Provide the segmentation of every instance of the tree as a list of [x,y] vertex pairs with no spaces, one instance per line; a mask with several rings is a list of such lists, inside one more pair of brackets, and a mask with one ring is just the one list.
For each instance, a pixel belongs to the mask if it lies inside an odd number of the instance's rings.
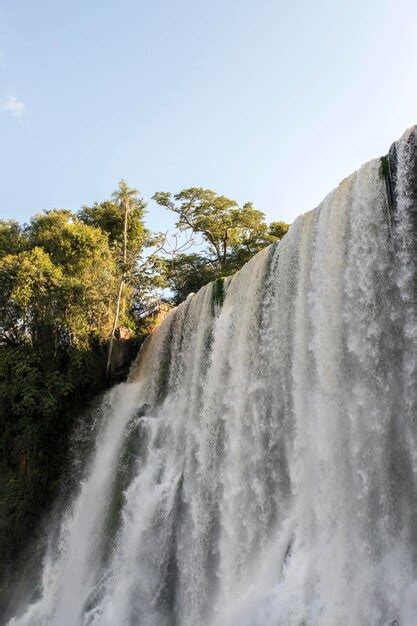
[[113,320],[109,338],[107,373],[110,369],[114,342],[121,318],[127,324],[127,303],[131,304],[132,294],[138,284],[138,264],[145,246],[153,242],[151,235],[144,225],[143,218],[145,213],[146,205],[142,198],[138,196],[138,190],[129,187],[124,180],[121,180],[117,191],[112,194],[112,201],[97,203],[91,207],[84,206],[77,216],[85,223],[99,227],[108,234],[110,244],[115,256],[119,273],[117,294],[115,298]]
[[14,220],[0,220],[0,258],[8,254],[13,254],[22,250],[25,244],[23,230],[19,223]]
[[217,266],[210,258],[201,253],[195,253],[187,254],[181,253],[174,256],[172,260],[168,262],[166,266],[167,284],[172,293],[172,300],[176,305],[184,301],[189,294],[197,292],[204,285],[216,279],[219,273]]
[[176,194],[172,200],[171,194],[164,192],[158,192],[152,198],[159,204],[178,214],[179,218],[176,225],[181,230],[191,229],[195,233],[200,233],[205,241],[212,250],[219,268],[224,268],[234,247],[240,244],[248,237],[248,233],[252,234],[256,231],[260,236],[266,226],[263,213],[253,208],[252,203],[247,203],[240,207],[237,202],[207,189],[199,188],[188,188]]
[[168,282],[173,292],[175,302],[197,288],[217,277],[233,274],[237,270],[262,248],[281,239],[288,229],[288,225],[283,222],[273,222],[270,226],[266,223],[264,214],[248,202],[241,206],[235,201],[205,188],[188,188],[173,196],[166,192],[158,192],[152,197],[156,202],[179,215],[176,225],[180,230],[189,230],[201,236],[206,246],[202,252],[189,255],[181,254],[168,267]]
[[269,236],[272,240],[274,242],[278,241],[288,232],[289,226],[288,224],[282,221],[273,221],[269,226]]
[[128,272],[128,266],[127,262],[128,254],[128,220],[130,211],[135,198],[136,198],[138,191],[128,187],[124,180],[119,181],[119,191],[113,193],[113,197],[120,208],[123,221],[122,256],[122,261],[119,288],[117,297],[113,324],[109,344],[106,372],[108,374],[110,369],[112,353],[116,329],[118,326],[123,289],[126,283]]
[[13,254],[5,254],[0,260],[0,293],[1,337],[5,341],[17,344],[27,342],[43,350],[49,346],[56,350],[58,345],[66,344],[81,347],[88,346],[92,335],[102,341],[110,326],[109,306],[115,290],[116,266],[111,254],[106,235],[97,228],[81,223],[71,212],[55,210],[36,216],[25,230],[25,238],[27,249]]
[[[37,247],[47,254],[54,266],[60,269],[64,277],[61,286],[59,297],[64,320],[61,339],[76,347],[88,346],[91,336],[95,337],[100,341],[104,341],[109,335],[112,321],[111,306],[116,291],[117,265],[110,247],[107,234],[94,225],[85,224],[68,210],[54,210],[35,216],[26,230],[26,235],[31,249]],[[57,322],[61,319],[58,315]]]
[[60,293],[64,279],[61,269],[53,264],[49,256],[42,248],[35,247],[31,250],[22,252],[15,255],[10,254],[3,257],[0,262],[0,341],[12,345],[27,342],[33,345],[40,344],[46,336],[48,343],[52,339],[51,331],[62,323],[62,316],[59,311],[61,304]]

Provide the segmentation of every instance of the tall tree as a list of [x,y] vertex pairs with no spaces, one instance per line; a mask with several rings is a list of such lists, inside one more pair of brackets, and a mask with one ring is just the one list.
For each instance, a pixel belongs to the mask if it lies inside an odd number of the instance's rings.
[[13,254],[18,252],[24,248],[25,244],[24,230],[20,224],[14,220],[0,220],[0,258],[8,254]]
[[137,269],[144,247],[151,242],[151,235],[144,225],[143,219],[145,212],[146,206],[137,189],[130,188],[125,181],[121,180],[117,189],[112,195],[112,200],[96,204],[91,207],[84,206],[78,215],[80,219],[88,224],[94,224],[109,234],[109,240],[117,260],[119,277],[117,293],[115,297],[112,327],[110,332],[107,365],[107,373],[109,373],[117,329],[119,328],[121,319],[126,323],[127,304],[134,286],[137,282]]
[[114,319],[109,342],[108,356],[106,372],[109,372],[116,330],[118,326],[123,290],[125,286],[128,272],[127,258],[128,248],[128,221],[130,212],[139,191],[133,188],[129,188],[123,178],[119,183],[119,190],[115,192],[111,195],[120,208],[123,219],[123,229],[122,260],[120,280],[119,288],[116,301]]
[[201,234],[204,240],[212,250],[219,268],[225,267],[232,248],[240,243],[248,231],[253,232],[264,228],[264,214],[253,208],[252,203],[247,203],[240,207],[236,201],[207,189],[199,188],[188,188],[172,197],[170,193],[164,192],[158,192],[152,197],[156,202],[179,215],[176,226],[181,230],[191,229],[195,233]]
[[248,202],[240,206],[236,201],[204,188],[187,188],[173,196],[167,192],[158,192],[152,197],[157,203],[178,215],[176,227],[183,231],[189,230],[201,236],[205,246],[202,251],[189,255],[181,254],[168,265],[168,282],[174,293],[174,298],[176,302],[192,290],[219,276],[229,275],[237,270],[262,248],[281,239],[288,229],[288,225],[283,222],[273,222],[270,226],[266,223],[264,214]]
[[0,301],[2,337],[14,337],[16,342],[28,341],[33,345],[43,337],[45,346],[66,343],[77,347],[88,346],[92,335],[101,341],[108,336],[110,325],[109,307],[114,293],[117,267],[108,243],[108,236],[97,227],[83,223],[71,211],[56,210],[35,216],[24,230],[25,249],[10,255],[5,248],[0,262],[0,278],[1,288]]

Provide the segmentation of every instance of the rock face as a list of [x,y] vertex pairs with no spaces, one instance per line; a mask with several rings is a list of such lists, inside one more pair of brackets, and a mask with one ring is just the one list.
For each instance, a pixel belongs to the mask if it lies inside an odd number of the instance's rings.
[[118,381],[123,380],[129,367],[136,355],[138,343],[132,336],[131,330],[127,328],[119,327],[116,337],[113,343],[112,356],[108,376],[113,383]]
[[301,626],[378,626],[388,624],[417,625],[417,431],[416,427],[417,339],[416,266],[417,154],[416,128],[412,128],[391,148],[388,158],[372,160],[346,179],[315,209],[298,218],[280,243],[260,252],[232,278],[206,286],[170,313],[146,341],[127,382],[114,388],[104,399],[95,449],[72,502],[63,512],[58,533],[49,537],[38,598],[9,623],[13,626],[197,626]]
[[[414,294],[417,294],[417,274],[416,270],[417,248],[417,160],[416,156],[417,148],[417,134],[414,126],[403,136],[402,141],[396,142],[391,146],[388,156],[389,168],[388,177],[389,185],[391,190],[394,218],[397,226],[396,233],[397,238],[396,242],[401,258],[401,262],[406,263],[414,276]],[[405,256],[403,250],[407,252],[407,259]]]
[[[113,344],[111,363],[109,371],[109,380],[113,383],[118,382],[125,379],[131,365],[137,354],[141,341],[132,336],[132,332],[129,328],[123,327],[119,327],[116,332],[116,338]],[[170,306],[164,303],[160,303],[144,314],[146,320],[146,332],[150,333],[163,321],[171,309]]]

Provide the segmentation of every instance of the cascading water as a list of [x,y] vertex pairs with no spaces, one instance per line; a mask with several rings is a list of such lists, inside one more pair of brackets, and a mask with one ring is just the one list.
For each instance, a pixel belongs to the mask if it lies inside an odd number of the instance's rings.
[[416,352],[417,128],[412,128],[391,148],[388,159],[371,161],[339,185],[317,209],[299,217],[281,243],[257,254],[235,277],[206,286],[172,312],[147,341],[127,382],[112,390],[104,400],[105,413],[92,459],[71,505],[63,516],[58,540],[46,551],[39,598],[9,622],[10,626],[307,626],[405,625],[417,625],[417,487]]

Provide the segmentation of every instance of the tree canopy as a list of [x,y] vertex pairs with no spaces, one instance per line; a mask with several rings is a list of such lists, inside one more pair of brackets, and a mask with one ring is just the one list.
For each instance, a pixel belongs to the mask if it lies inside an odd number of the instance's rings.
[[44,348],[71,345],[85,348],[93,336],[104,341],[108,335],[110,325],[109,306],[114,297],[116,270],[116,264],[109,247],[107,235],[98,228],[85,224],[69,211],[54,210],[35,216],[21,234],[20,251],[2,256],[0,263],[0,280],[1,286],[0,303],[1,335],[5,341],[17,343],[28,342],[33,346]]
[[196,290],[207,282],[221,276],[230,275],[236,271],[262,248],[281,239],[288,230],[288,225],[283,222],[272,222],[269,226],[265,220],[265,215],[248,202],[240,206],[238,202],[205,188],[187,188],[173,196],[167,192],[158,192],[152,197],[157,203],[178,215],[176,226],[181,231],[190,231],[201,236],[204,246],[202,251],[178,255],[170,265],[167,279],[174,296],[174,301],[178,302],[191,292]]

